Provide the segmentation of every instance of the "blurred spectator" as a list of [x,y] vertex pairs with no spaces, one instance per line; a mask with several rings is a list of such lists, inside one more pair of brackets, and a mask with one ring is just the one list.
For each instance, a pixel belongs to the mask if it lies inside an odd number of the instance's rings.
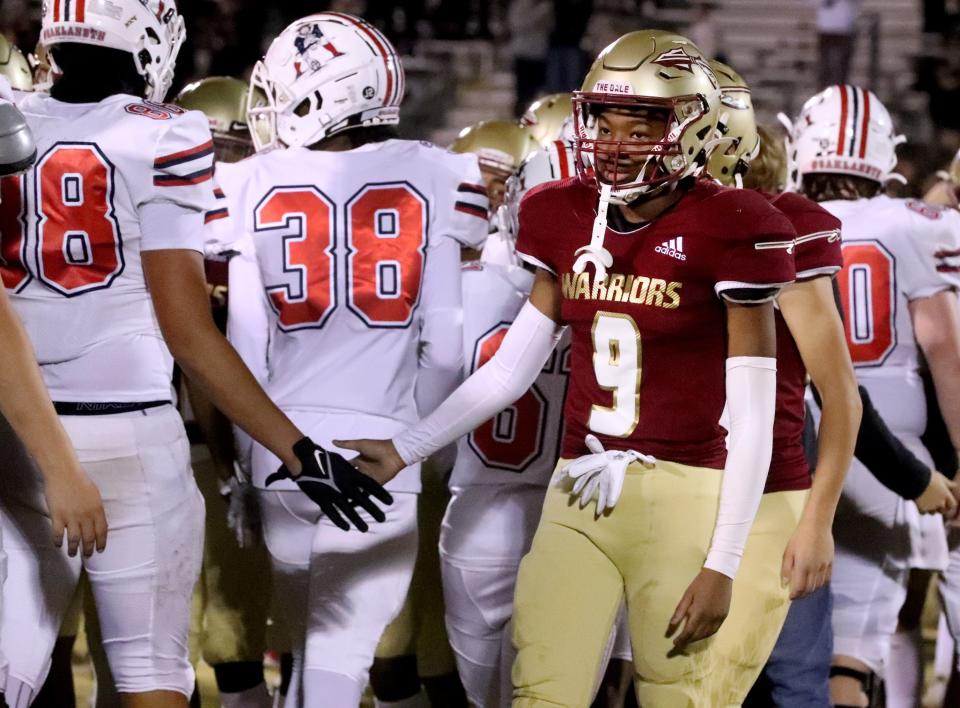
[[547,56],[545,93],[567,92],[579,88],[587,69],[587,65],[581,45],[593,10],[593,0],[553,0],[554,21],[549,41],[549,48]]
[[507,22],[510,35],[510,48],[513,60],[516,83],[516,102],[514,108],[515,115],[520,116],[526,108],[541,92],[544,85],[546,61],[554,17],[552,0],[513,0],[508,9]]
[[860,0],[819,0],[817,12],[817,20],[819,59],[819,85],[821,89],[833,85],[846,83],[848,77],[853,54],[860,8]]
[[723,62],[727,61],[723,48],[722,36],[716,16],[717,3],[709,1],[697,3],[693,19],[687,30],[687,35],[706,56],[711,57]]

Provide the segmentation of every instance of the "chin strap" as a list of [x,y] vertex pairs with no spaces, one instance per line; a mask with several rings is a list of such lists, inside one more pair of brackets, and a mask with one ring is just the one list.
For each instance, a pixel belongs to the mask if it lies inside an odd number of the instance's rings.
[[584,272],[588,264],[593,264],[597,277],[602,280],[606,277],[606,271],[612,264],[612,255],[604,246],[604,240],[607,227],[607,214],[611,198],[611,184],[601,184],[600,193],[596,216],[593,226],[590,244],[580,248],[575,252],[578,256],[573,266],[573,271],[578,274]]

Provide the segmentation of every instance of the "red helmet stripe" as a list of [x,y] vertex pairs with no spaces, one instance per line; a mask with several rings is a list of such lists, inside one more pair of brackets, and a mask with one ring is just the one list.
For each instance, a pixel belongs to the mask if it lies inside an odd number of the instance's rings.
[[76,22],[81,22],[81,23],[85,21],[85,4],[86,0],[76,0],[76,7],[75,12],[76,18]]
[[568,162],[567,153],[564,142],[562,140],[558,140],[553,143],[557,152],[560,169],[560,178],[565,179],[569,177],[570,173]]
[[352,24],[362,31],[372,41],[382,57],[386,71],[387,76],[386,95],[384,105],[389,106],[392,98],[394,78],[394,72],[391,68],[389,62],[389,55],[390,53],[367,23],[359,21],[355,18],[345,13],[333,12],[328,12],[329,15],[335,16]]
[[861,129],[861,142],[859,156],[861,159],[865,158],[867,148],[869,133],[870,105],[870,95],[869,91],[863,91],[863,115]]
[[61,13],[61,0],[54,0],[53,11],[53,21],[58,23],[61,19],[60,15]]
[[847,87],[843,85],[838,86],[841,97],[841,112],[839,124],[839,129],[837,141],[837,154],[842,156],[845,143],[845,136],[848,113],[848,106]]

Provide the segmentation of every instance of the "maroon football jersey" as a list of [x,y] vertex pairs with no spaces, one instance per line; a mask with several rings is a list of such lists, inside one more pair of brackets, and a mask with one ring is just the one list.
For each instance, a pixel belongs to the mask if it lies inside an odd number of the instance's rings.
[[758,193],[724,188],[701,180],[671,208],[651,222],[624,234],[608,228],[604,242],[614,259],[605,279],[597,278],[592,265],[582,274],[572,272],[577,249],[589,243],[598,199],[597,191],[574,178],[545,184],[527,193],[520,206],[518,251],[528,261],[555,273],[560,284],[562,320],[572,328],[571,373],[565,408],[566,429],[561,453],[568,458],[588,453],[583,438],[592,431],[608,449],[633,449],[669,461],[720,469],[725,462],[725,433],[719,423],[725,399],[726,315],[720,292],[761,293],[794,279],[794,264],[787,248],[757,248],[761,243],[793,241],[795,234],[788,220]]
[[[776,314],[777,342],[777,397],[773,452],[765,492],[809,489],[810,476],[802,441],[805,411],[804,398],[806,370],[799,351],[786,323],[778,310]],[[798,235],[793,250],[797,280],[836,274],[843,265],[840,237],[840,221],[817,204],[799,194],[785,193],[777,196],[767,195],[775,207],[789,219]]]

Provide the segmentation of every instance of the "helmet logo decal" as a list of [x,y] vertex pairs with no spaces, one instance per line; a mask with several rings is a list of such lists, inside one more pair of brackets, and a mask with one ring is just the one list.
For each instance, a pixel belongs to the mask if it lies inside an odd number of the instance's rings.
[[319,24],[313,23],[299,27],[294,43],[298,56],[294,64],[298,78],[308,69],[314,73],[320,70],[329,60],[344,55],[325,36]]
[[694,65],[697,65],[704,69],[709,76],[712,76],[712,72],[709,68],[708,63],[701,57],[692,55],[688,53],[681,47],[676,47],[660,54],[652,63],[669,68],[681,70],[693,74]]
[[371,86],[366,86],[362,92],[363,97],[368,100],[373,98],[375,95],[375,89]]

